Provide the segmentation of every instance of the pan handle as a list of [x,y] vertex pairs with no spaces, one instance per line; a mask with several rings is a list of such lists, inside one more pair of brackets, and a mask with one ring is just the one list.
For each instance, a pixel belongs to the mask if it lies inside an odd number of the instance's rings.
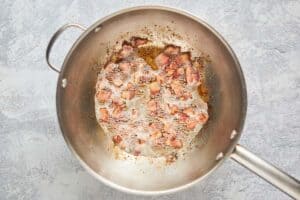
[[69,24],[66,24],[61,27],[54,33],[49,42],[46,49],[46,60],[49,67],[53,70],[58,73],[60,73],[60,70],[56,67],[50,63],[49,59],[51,50],[54,44],[54,43],[61,34],[67,29],[73,27],[78,28],[84,31],[86,30],[86,28],[79,24],[71,23],[67,23]]
[[281,190],[293,198],[298,199],[300,199],[300,182],[294,178],[277,168],[271,164],[263,160],[243,147],[239,145],[238,144],[235,148],[235,149],[231,155],[231,158],[237,162],[255,173]]

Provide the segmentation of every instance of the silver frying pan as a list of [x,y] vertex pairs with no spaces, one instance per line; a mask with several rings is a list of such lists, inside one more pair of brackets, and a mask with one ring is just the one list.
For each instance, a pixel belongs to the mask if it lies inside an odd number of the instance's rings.
[[[200,19],[185,12],[171,8],[156,6],[145,6],[126,9],[108,16],[98,21],[87,29],[77,24],[67,24],[61,27],[52,37],[47,47],[46,56],[47,62],[51,69],[59,73],[56,98],[57,106],[57,114],[61,130],[67,144],[75,156],[86,169],[90,173],[99,180],[115,188],[126,192],[152,195],[173,192],[186,188],[205,178],[224,162],[229,157],[251,170],[295,199],[300,199],[300,185],[299,181],[251,153],[243,147],[237,144],[241,135],[246,114],[247,102],[245,81],[238,60],[233,51],[223,38],[211,27]],[[178,42],[192,48],[195,55],[204,52],[210,55],[212,62],[207,70],[206,77],[210,98],[209,103],[211,108],[209,112],[210,118],[206,126],[197,139],[201,145],[181,159],[170,165],[164,165],[156,160],[117,158],[109,149],[108,140],[96,120],[94,98],[97,73],[107,58],[107,51],[112,48],[118,42],[131,37],[136,36],[146,37],[153,41]],[[68,28],[78,28],[84,30],[68,53],[61,68],[57,68],[49,62],[49,57],[52,46],[60,34]]]

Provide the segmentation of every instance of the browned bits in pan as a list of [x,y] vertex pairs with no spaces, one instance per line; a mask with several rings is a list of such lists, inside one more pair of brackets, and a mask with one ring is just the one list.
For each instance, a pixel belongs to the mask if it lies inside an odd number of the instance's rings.
[[157,70],[158,68],[158,67],[155,61],[155,59],[161,52],[162,50],[163,49],[155,46],[147,46],[145,47],[141,47],[137,49],[137,52],[138,56],[144,59],[148,65],[150,65],[152,69]]

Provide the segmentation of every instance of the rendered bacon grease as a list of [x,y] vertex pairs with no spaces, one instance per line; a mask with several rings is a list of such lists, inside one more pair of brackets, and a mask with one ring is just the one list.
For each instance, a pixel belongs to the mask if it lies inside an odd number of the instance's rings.
[[124,41],[120,51],[112,55],[110,60],[99,74],[96,86],[96,93],[95,98],[97,119],[104,131],[111,139],[114,144],[122,150],[135,156],[140,156],[155,157],[164,156],[168,159],[174,160],[179,152],[183,152],[188,150],[192,141],[199,132],[208,119],[207,104],[201,97],[198,91],[201,87],[203,74],[203,61],[200,57],[192,60],[189,52],[181,52],[180,47],[172,45],[167,45],[163,48],[148,46],[148,40],[134,37],[130,42]]

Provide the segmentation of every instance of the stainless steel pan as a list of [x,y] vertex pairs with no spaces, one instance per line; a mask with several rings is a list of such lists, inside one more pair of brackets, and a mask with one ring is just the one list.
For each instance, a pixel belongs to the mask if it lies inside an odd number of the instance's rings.
[[[75,156],[86,169],[90,173],[99,180],[117,189],[128,192],[142,194],[160,194],[178,191],[188,187],[203,179],[217,168],[229,157],[248,168],[292,197],[300,199],[300,182],[251,153],[243,147],[237,144],[241,135],[246,113],[247,102],[245,81],[238,60],[233,51],[223,38],[214,29],[204,22],[191,14],[171,8],[156,6],[147,6],[126,9],[103,18],[87,29],[77,24],[67,24],[61,27],[52,37],[47,48],[46,57],[48,65],[55,71],[59,73],[57,88],[57,113],[61,130],[67,144]],[[212,62],[207,71],[207,85],[210,92],[210,99],[209,103],[211,106],[209,122],[198,139],[203,145],[190,153],[183,160],[179,160],[170,165],[161,165],[142,159],[116,159],[108,149],[108,140],[95,119],[94,102],[95,86],[98,68],[106,61],[107,51],[119,41],[132,36],[145,36],[151,39],[170,42],[176,41],[192,48],[195,55],[204,52],[210,55]],[[60,70],[49,63],[49,57],[52,46],[59,35],[68,28],[78,28],[84,30],[68,53]]]

